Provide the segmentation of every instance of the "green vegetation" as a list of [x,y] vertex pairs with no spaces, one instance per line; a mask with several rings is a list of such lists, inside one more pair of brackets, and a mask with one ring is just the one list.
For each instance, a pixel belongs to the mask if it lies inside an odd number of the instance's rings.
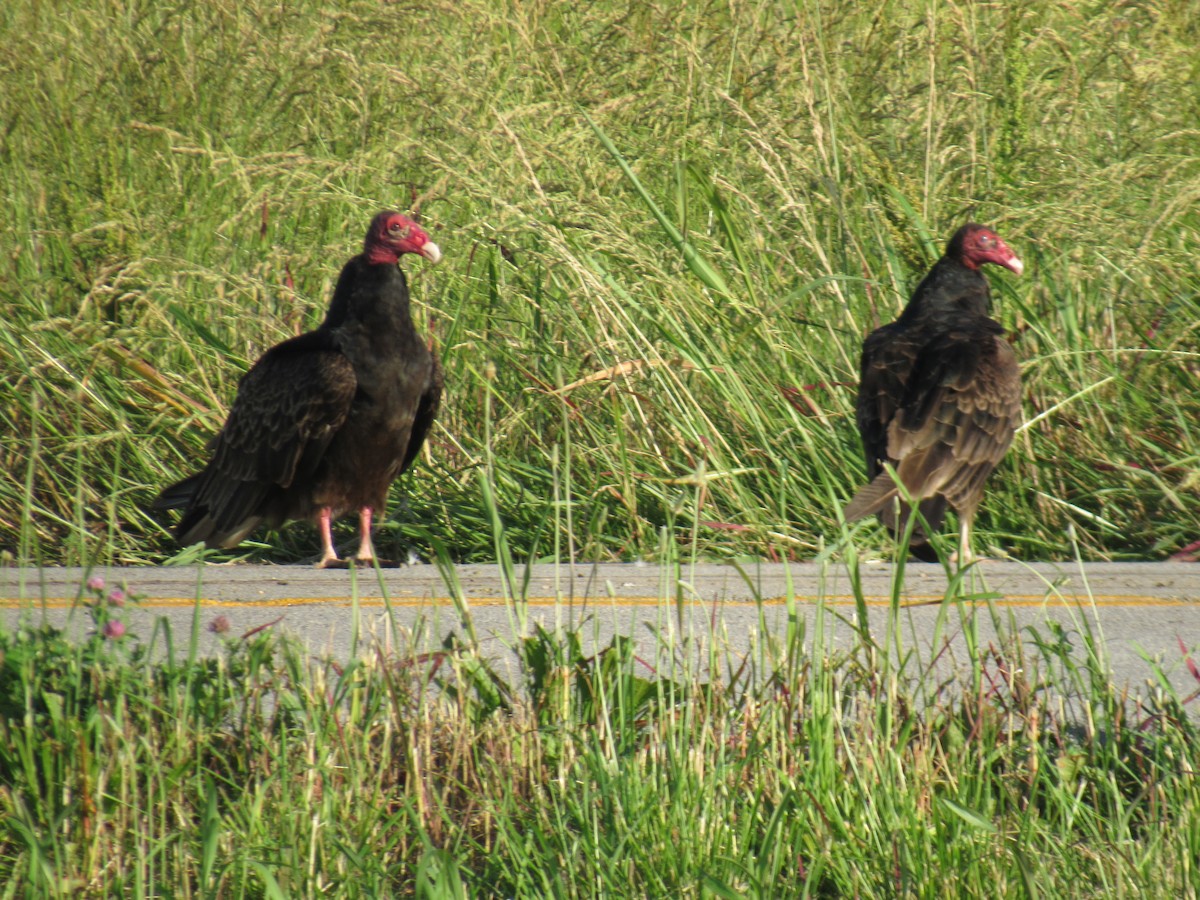
[[[837,513],[863,475],[851,410],[862,335],[893,316],[950,231],[968,217],[993,224],[1028,263],[1026,278],[992,272],[999,308],[1025,368],[1027,427],[994,480],[978,521],[979,549],[1030,558],[1068,557],[1071,526],[1087,558],[1161,558],[1200,537],[1199,154],[1200,17],[1191,3],[994,4],[450,3],[81,2],[0,3],[0,291],[6,312],[0,325],[0,550],[31,563],[163,561],[179,551],[143,506],[161,486],[193,468],[225,412],[241,373],[269,344],[320,321],[335,276],[379,207],[417,207],[447,256],[440,268],[408,262],[421,327],[436,337],[447,367],[448,398],[426,460],[395,494],[405,502],[383,529],[381,553],[427,552],[435,539],[460,560],[492,558],[491,514],[499,512],[518,557],[650,558],[666,532],[708,556],[808,557],[840,536]],[[295,525],[239,552],[293,561],[315,552],[312,532]],[[872,523],[857,531],[865,546],[890,553],[884,533]]]
[[[0,2],[0,562],[106,564],[190,559],[144,506],[162,486],[194,468],[247,367],[268,345],[320,321],[336,275],[378,208],[417,209],[447,257],[440,267],[407,261],[421,326],[441,348],[449,391],[426,457],[398,487],[380,553],[500,562],[517,588],[524,559],[845,558],[893,551],[877,525],[862,524],[848,543],[837,512],[863,476],[851,412],[860,338],[895,314],[952,229],[969,218],[992,224],[1027,262],[1025,278],[991,273],[999,308],[1025,368],[1027,426],[994,479],[977,522],[977,549],[1029,558],[1157,558],[1200,538],[1200,61],[1200,17],[1194,3],[632,3],[151,0]],[[819,603],[740,658],[715,630],[709,654],[665,621],[657,653],[636,659],[627,639],[592,648],[596,620],[511,636],[519,677],[507,683],[461,605],[462,635],[431,649],[413,641],[345,665],[314,659],[273,633],[228,638],[223,655],[200,659],[192,636],[124,631],[125,609],[99,585],[81,590],[82,641],[35,622],[0,636],[0,896],[178,896],[1191,896],[1200,891],[1196,724],[1167,688],[1134,702],[1110,683],[1093,634],[1048,632],[973,649],[954,678],[931,677],[936,661],[891,640],[836,649],[829,633],[852,628]],[[315,552],[312,531],[294,524],[230,555],[294,562]],[[973,615],[1001,615],[956,589],[943,614],[972,635]]]
[[[1000,897],[1193,896],[1200,887],[1200,782],[1195,778],[1197,730],[1182,700],[1162,688],[1136,704],[1101,675],[1106,666],[1090,631],[1033,633],[1034,642],[980,645],[977,616],[1000,615],[959,589],[945,599],[945,634],[962,629],[971,648],[968,660],[903,645],[901,606],[886,610],[888,640],[832,641],[854,628],[821,602],[760,639],[746,657],[732,651],[720,627],[696,634],[663,620],[656,651],[634,653],[628,637],[598,642],[598,616],[551,632],[535,627],[511,638],[517,677],[502,681],[501,647],[484,650],[467,637],[426,648],[399,636],[391,651],[375,646],[351,666],[318,660],[269,631],[225,640],[218,658],[196,658],[197,619],[190,639],[159,627],[139,640],[113,627],[126,613],[99,584],[83,591],[77,614],[97,620],[91,636],[75,644],[53,629],[34,625],[0,637],[0,878],[3,896],[354,897]],[[150,662],[173,645],[177,663]]]

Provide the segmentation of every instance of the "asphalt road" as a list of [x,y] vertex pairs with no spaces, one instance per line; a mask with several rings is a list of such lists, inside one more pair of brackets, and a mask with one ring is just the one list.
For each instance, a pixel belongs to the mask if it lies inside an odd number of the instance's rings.
[[[772,643],[786,633],[790,609],[810,651],[816,641],[828,651],[853,643],[858,609],[850,573],[841,565],[749,563],[672,567],[632,564],[518,566],[510,584],[495,565],[459,566],[450,575],[429,564],[381,570],[317,570],[303,566],[201,566],[188,568],[0,569],[0,622],[11,629],[21,620],[66,625],[78,634],[90,628],[90,619],[76,604],[88,575],[98,575],[142,599],[127,609],[131,633],[146,639],[159,616],[168,620],[179,645],[199,615],[202,652],[219,652],[221,639],[207,628],[221,616],[234,637],[261,627],[284,629],[300,637],[315,656],[344,659],[381,647],[398,654],[439,646],[450,630],[465,635],[467,615],[485,653],[511,666],[511,646],[535,624],[578,629],[587,646],[605,646],[615,633],[632,635],[649,665],[684,646],[699,660],[752,658],[769,667]],[[966,657],[968,623],[975,623],[981,643],[1002,645],[1003,635],[1020,634],[1028,649],[1036,636],[1050,637],[1052,622],[1064,628],[1077,661],[1086,663],[1085,635],[1096,637],[1112,680],[1144,695],[1163,679],[1184,697],[1200,688],[1187,656],[1200,648],[1200,565],[1184,563],[1087,564],[1027,564],[987,561],[968,570],[956,595],[967,602],[947,606],[948,576],[938,564],[908,564],[899,585],[893,565],[865,564],[859,571],[868,627],[877,640],[951,669]]]

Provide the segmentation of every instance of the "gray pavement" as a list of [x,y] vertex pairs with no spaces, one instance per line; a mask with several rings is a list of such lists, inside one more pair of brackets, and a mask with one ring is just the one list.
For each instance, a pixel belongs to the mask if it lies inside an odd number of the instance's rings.
[[[571,564],[517,567],[510,582],[495,565],[462,565],[447,573],[429,565],[377,570],[317,570],[302,566],[199,566],[186,568],[0,569],[0,623],[11,629],[20,621],[49,622],[83,633],[91,622],[75,603],[89,574],[104,577],[109,588],[122,585],[142,600],[128,611],[131,632],[146,638],[158,617],[169,621],[178,647],[199,615],[202,652],[218,652],[221,640],[206,629],[220,615],[235,637],[263,626],[296,634],[315,656],[343,659],[382,647],[399,654],[438,646],[450,631],[469,636],[468,621],[485,652],[503,665],[512,665],[511,646],[534,625],[578,629],[589,646],[605,646],[615,633],[634,636],[640,657],[658,672],[665,658],[685,646],[695,661],[722,659],[722,667],[746,658],[765,670],[788,628],[801,629],[808,652],[829,653],[853,644],[858,612],[855,581],[843,565],[748,563],[672,567],[646,564]],[[1200,565],[1183,563],[1065,564],[985,561],[952,580],[937,564],[907,564],[901,582],[891,564],[862,564],[858,576],[868,628],[878,641],[947,670],[966,659],[969,634],[985,645],[1000,645],[1005,634],[1021,634],[1027,649],[1036,633],[1049,638],[1051,622],[1065,628],[1078,661],[1084,661],[1085,634],[1096,637],[1112,679],[1142,694],[1159,684],[1152,661],[1158,661],[1168,683],[1184,697],[1200,687],[1187,665],[1187,655],[1200,647]],[[945,604],[948,595],[963,602]]]

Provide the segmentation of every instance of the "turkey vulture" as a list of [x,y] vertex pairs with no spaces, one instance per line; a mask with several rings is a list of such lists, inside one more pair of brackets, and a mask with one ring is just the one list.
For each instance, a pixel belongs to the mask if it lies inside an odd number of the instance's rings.
[[363,251],[343,267],[325,318],[317,329],[271,347],[242,378],[226,423],[210,443],[211,459],[203,470],[165,489],[154,502],[155,508],[186,508],[174,534],[183,546],[203,540],[209,547],[233,548],[261,523],[276,526],[289,519],[316,518],[323,543],[319,568],[340,564],[331,535],[331,520],[354,510],[360,514],[361,542],[356,559],[365,564],[375,560],[370,528],[373,511],[384,509],[390,484],[413,463],[437,412],[443,383],[440,362],[413,327],[406,278],[397,264],[402,253],[416,253],[437,264],[442,252],[414,222],[393,210],[377,213],[367,231]]
[[[864,341],[856,417],[865,450],[868,481],[844,509],[847,522],[875,514],[897,535],[903,533],[911,512],[897,488],[897,480],[916,503],[930,530],[939,528],[949,505],[960,520],[958,562],[963,565],[970,560],[970,529],[986,480],[1009,447],[1021,415],[1019,366],[1001,325],[989,317],[991,302],[989,283],[979,268],[987,262],[1003,266],[1020,276],[1024,265],[993,231],[972,222],[953,234],[943,255],[921,281],[898,320],[871,333]],[[919,559],[936,560],[924,531],[918,523],[909,548]]]

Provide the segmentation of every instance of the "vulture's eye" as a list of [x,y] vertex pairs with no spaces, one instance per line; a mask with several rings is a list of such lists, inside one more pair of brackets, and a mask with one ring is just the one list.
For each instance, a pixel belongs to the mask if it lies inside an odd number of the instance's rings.
[[398,223],[394,223],[389,227],[389,231],[392,236],[398,238],[407,238],[409,235],[411,230],[409,226],[403,226]]

